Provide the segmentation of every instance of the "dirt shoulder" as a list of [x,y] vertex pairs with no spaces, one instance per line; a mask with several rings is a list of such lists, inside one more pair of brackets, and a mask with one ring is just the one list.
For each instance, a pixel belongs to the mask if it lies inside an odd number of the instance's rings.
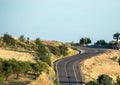
[[91,80],[97,79],[99,75],[104,74],[106,74],[112,77],[114,81],[115,79],[116,81],[116,77],[119,76],[120,76],[120,67],[118,63],[118,59],[120,56],[120,49],[119,51],[117,50],[108,50],[108,51],[102,54],[98,55],[86,60],[81,63],[80,63],[82,71],[85,76],[85,81],[87,82]]

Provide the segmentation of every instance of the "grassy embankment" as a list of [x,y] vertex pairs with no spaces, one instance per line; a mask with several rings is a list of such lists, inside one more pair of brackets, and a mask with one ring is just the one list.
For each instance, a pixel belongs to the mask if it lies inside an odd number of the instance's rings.
[[93,57],[84,61],[81,63],[80,63],[82,70],[83,74],[84,72],[86,82],[93,81],[97,79],[99,75],[105,74],[111,76],[115,83],[117,81],[115,81],[117,77],[120,76],[120,67],[118,61],[119,56],[120,58],[120,50],[108,50],[107,52]]

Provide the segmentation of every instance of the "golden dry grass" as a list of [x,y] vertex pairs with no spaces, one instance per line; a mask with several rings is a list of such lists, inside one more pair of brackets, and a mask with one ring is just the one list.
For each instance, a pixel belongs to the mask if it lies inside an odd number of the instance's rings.
[[115,82],[117,76],[120,76],[120,67],[118,63],[118,59],[120,56],[120,51],[116,50],[108,50],[107,52],[93,57],[82,62],[81,64],[82,68],[81,66],[82,70],[82,71],[85,75],[85,79],[87,83],[88,81],[92,80],[97,79],[99,75],[104,74],[106,74],[112,77]]
[[27,85],[54,85],[52,81],[49,80],[49,76],[44,72],[38,77],[38,79]]
[[0,48],[0,58],[7,60],[11,59],[15,58],[14,59],[22,61],[29,61],[34,62],[34,56],[28,53],[22,52],[13,51],[2,49],[4,48]]

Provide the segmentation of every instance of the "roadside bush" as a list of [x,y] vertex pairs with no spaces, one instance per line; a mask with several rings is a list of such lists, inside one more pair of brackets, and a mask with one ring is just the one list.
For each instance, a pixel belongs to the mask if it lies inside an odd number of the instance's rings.
[[97,80],[100,85],[112,85],[112,78],[108,75],[103,74],[97,77],[99,78]]
[[60,47],[59,45],[60,53],[64,56],[65,56],[69,53],[67,53],[68,50],[66,46],[62,45]]
[[41,60],[44,62],[46,62],[50,67],[51,65],[51,58],[47,56],[41,56],[40,59]]
[[84,85],[100,85],[95,81],[89,81],[89,82]]
[[52,53],[57,56],[60,56],[61,55],[60,50],[58,47],[52,46],[48,46],[49,49],[51,53]]

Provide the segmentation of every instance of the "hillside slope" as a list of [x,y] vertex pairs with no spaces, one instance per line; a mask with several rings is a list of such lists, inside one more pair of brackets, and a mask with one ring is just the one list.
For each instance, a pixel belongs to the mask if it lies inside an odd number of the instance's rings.
[[1,48],[0,49],[0,58],[7,60],[11,59],[15,58],[14,59],[22,61],[28,61],[35,62],[34,57],[34,56],[28,53],[24,52],[20,52],[8,50]]
[[112,77],[115,82],[117,76],[120,76],[120,67],[118,63],[118,59],[120,56],[120,51],[116,50],[108,50],[107,52],[93,57],[84,61],[81,63],[80,63],[82,67],[81,66],[82,70],[83,74],[84,72],[86,82],[88,82],[88,81],[97,79],[99,75],[104,74],[106,74]]

